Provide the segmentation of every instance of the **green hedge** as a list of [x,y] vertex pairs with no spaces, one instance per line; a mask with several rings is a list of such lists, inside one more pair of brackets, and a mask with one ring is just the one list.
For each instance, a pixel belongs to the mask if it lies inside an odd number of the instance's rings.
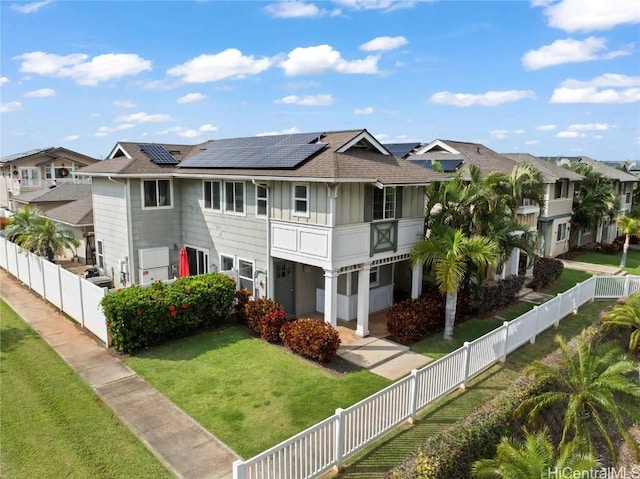
[[119,290],[104,297],[101,303],[106,318],[112,345],[117,351],[130,352],[171,339],[183,337],[201,329],[214,327],[226,319],[233,305],[235,288],[235,282],[226,275],[218,273],[180,278],[170,285],[158,282],[145,287],[133,286]]
[[545,258],[541,257],[536,260],[534,267],[533,274],[534,278],[530,285],[531,289],[539,290],[544,288],[552,283],[557,279],[558,279],[562,272],[564,267],[562,262],[554,258]]
[[522,288],[525,280],[524,276],[513,276],[499,281],[487,281],[482,284],[478,292],[478,298],[475,302],[475,309],[479,315],[483,315],[487,313],[510,305],[517,301],[518,295]]

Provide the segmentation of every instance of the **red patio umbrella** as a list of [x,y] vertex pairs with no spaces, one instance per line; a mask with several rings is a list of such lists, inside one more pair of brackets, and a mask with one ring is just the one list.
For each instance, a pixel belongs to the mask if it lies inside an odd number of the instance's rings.
[[179,256],[178,273],[179,277],[184,277],[190,275],[189,269],[189,265],[188,260],[186,248],[180,248]]

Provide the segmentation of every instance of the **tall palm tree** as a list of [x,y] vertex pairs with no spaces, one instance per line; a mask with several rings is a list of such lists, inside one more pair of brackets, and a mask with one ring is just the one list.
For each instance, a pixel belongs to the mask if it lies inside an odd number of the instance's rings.
[[458,291],[462,284],[470,264],[480,267],[495,266],[498,247],[494,240],[477,235],[467,236],[460,230],[445,226],[437,225],[431,229],[429,237],[422,238],[414,245],[411,255],[413,264],[432,266],[435,273],[435,280],[441,293],[446,294],[445,325],[443,339],[448,340],[453,339],[453,329],[455,320],[457,297]]
[[627,253],[629,248],[630,240],[630,236],[640,236],[640,219],[634,218],[630,216],[619,216],[617,219],[617,223],[618,227],[625,236],[625,241],[623,246],[623,250],[619,266],[623,269],[626,265]]
[[24,248],[37,254],[46,256],[49,261],[53,261],[56,254],[61,253],[64,249],[79,246],[79,240],[75,237],[71,231],[57,228],[55,222],[50,218],[41,217],[38,221],[32,222],[28,227],[26,231],[20,235],[16,243]]
[[640,422],[640,385],[637,372],[638,364],[622,355],[620,349],[610,344],[592,345],[585,333],[576,339],[573,349],[561,336],[555,337],[560,349],[561,364],[558,368],[539,362],[533,363],[529,372],[540,381],[549,381],[550,386],[548,390],[523,401],[517,409],[517,413],[527,412],[530,420],[539,419],[547,408],[558,405],[563,407],[565,411],[563,423],[562,445],[572,439],[583,450],[593,453],[595,449],[595,432],[602,438],[615,463],[617,459],[617,451],[607,425],[612,424],[618,433],[631,448],[640,461],[640,447],[626,428],[626,421]]
[[631,329],[628,348],[630,353],[636,352],[640,352],[640,292],[638,292],[629,297],[622,304],[617,304],[609,311],[605,313],[601,320],[606,329],[616,327],[623,327]]
[[579,472],[593,470],[599,463],[592,454],[578,452],[572,443],[567,443],[558,448],[557,454],[546,427],[544,429],[535,433],[526,433],[523,442],[514,438],[504,437],[498,445],[495,458],[476,461],[472,466],[471,473],[472,477],[479,479],[536,479],[546,477],[561,476],[563,471]]
[[27,232],[30,227],[42,219],[37,209],[33,209],[28,206],[26,206],[17,211],[13,212],[9,220],[6,230],[6,238],[10,241],[17,243],[20,237]]

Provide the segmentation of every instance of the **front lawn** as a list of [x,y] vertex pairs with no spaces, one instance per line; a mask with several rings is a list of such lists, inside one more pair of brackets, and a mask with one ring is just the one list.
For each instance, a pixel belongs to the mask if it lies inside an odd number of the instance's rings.
[[25,478],[123,478],[169,478],[173,476],[109,409],[102,404],[90,388],[4,301],[0,301],[0,356],[2,364],[2,386],[0,390],[0,416],[1,440],[0,477],[16,479]]
[[[607,254],[595,251],[588,251],[574,258],[577,261],[595,264],[614,266],[617,267],[620,263],[622,252],[619,252],[615,254]],[[627,255],[625,271],[626,271],[630,274],[636,275],[640,275],[640,251],[629,249]]]
[[296,434],[333,414],[338,407],[347,407],[389,385],[390,381],[362,369],[340,374],[330,372],[310,362],[252,336],[242,328],[230,327],[173,342],[127,358],[125,362],[203,426],[243,457],[250,457]]

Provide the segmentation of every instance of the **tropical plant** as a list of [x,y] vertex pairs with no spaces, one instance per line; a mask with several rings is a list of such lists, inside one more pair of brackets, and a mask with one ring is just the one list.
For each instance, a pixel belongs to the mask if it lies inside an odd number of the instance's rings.
[[27,206],[14,212],[13,212],[9,220],[9,222],[6,228],[6,238],[12,242],[18,243],[20,237],[27,232],[32,225],[42,220],[38,210]]
[[540,362],[534,362],[529,371],[536,379],[549,383],[547,390],[523,401],[515,412],[519,414],[526,412],[530,421],[542,418],[544,412],[555,406],[563,407],[564,412],[563,427],[561,444],[565,444],[572,440],[583,451],[594,453],[596,436],[602,438],[614,462],[617,460],[617,449],[608,426],[613,426],[619,435],[631,448],[640,460],[640,448],[627,429],[627,422],[640,422],[640,386],[637,372],[638,364],[623,355],[617,346],[607,343],[595,344],[589,340],[587,335],[584,331],[581,336],[575,339],[573,345],[569,345],[560,335],[556,337],[560,354],[560,366],[553,366]]
[[619,216],[617,219],[617,225],[620,230],[625,236],[625,241],[624,241],[622,254],[619,266],[623,269],[626,265],[627,253],[629,248],[630,240],[630,236],[640,236],[640,219],[634,218],[630,216]]
[[495,265],[498,252],[498,244],[493,240],[479,235],[467,236],[461,230],[439,225],[432,228],[429,236],[421,239],[414,245],[411,255],[413,264],[433,267],[435,275],[435,281],[441,293],[446,293],[445,320],[444,339],[449,340],[453,338],[453,329],[455,321],[457,298],[458,290],[462,285],[470,264],[480,268]]
[[573,474],[594,469],[599,464],[593,454],[579,452],[573,443],[567,443],[560,446],[557,452],[547,429],[543,428],[542,430],[534,433],[525,432],[525,436],[523,442],[511,437],[503,437],[498,445],[495,458],[478,460],[472,465],[471,472],[472,477],[480,479],[536,479],[546,477],[552,477],[554,471],[558,476],[563,471],[569,471]]
[[631,329],[628,348],[631,353],[636,352],[640,352],[640,291],[629,297],[623,303],[617,304],[610,310],[604,314],[601,320],[605,328],[608,329],[619,327],[627,328]]

